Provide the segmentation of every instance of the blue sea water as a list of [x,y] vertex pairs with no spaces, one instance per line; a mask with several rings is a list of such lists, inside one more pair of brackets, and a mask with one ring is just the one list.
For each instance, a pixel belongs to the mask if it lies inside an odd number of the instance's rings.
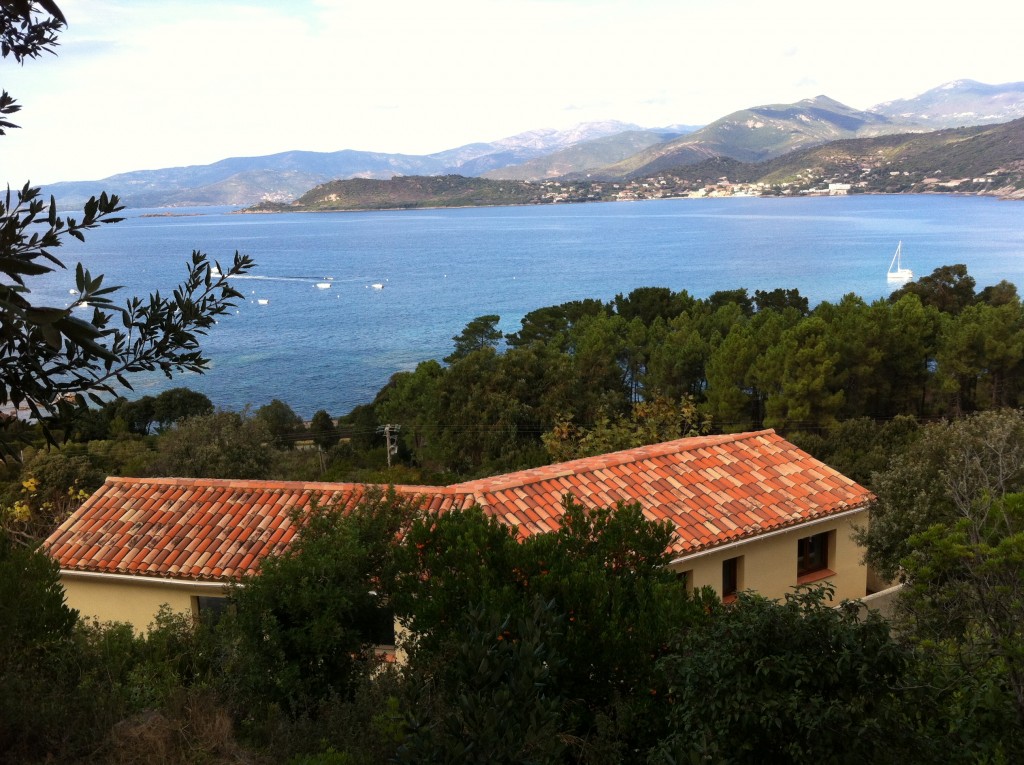
[[[160,374],[134,378],[137,396],[182,384],[205,393],[220,407],[235,409],[281,399],[307,418],[321,407],[336,416],[372,399],[393,373],[450,353],[453,337],[476,315],[499,314],[503,331],[517,331],[522,315],[536,308],[583,298],[609,299],[641,286],[665,286],[703,298],[716,290],[796,288],[814,304],[853,292],[870,301],[889,294],[886,271],[898,240],[903,241],[903,265],[921,276],[944,264],[965,263],[980,287],[1006,279],[1024,288],[1024,204],[978,197],[900,195],[786,199],[730,198],[519,207],[344,213],[239,215],[222,208],[198,208],[181,217],[144,217],[144,210],[128,210],[124,221],[89,233],[85,243],[71,242],[56,253],[69,263],[78,262],[124,288],[124,295],[170,290],[184,278],[186,261],[194,248],[227,265],[236,250],[251,255],[258,264],[251,276],[236,282],[246,298],[212,330],[202,346],[213,363],[205,375],[183,375],[170,382]],[[72,270],[45,278],[36,298],[54,305],[67,304],[74,277]],[[330,289],[315,287],[330,276]]]

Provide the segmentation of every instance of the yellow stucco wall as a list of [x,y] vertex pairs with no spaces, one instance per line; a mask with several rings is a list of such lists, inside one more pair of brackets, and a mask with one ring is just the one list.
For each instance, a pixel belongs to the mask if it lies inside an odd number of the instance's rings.
[[127,622],[132,624],[138,632],[144,632],[153,621],[161,606],[166,603],[175,613],[194,613],[194,596],[214,596],[225,593],[222,587],[191,586],[186,583],[172,584],[139,578],[135,582],[128,578],[89,576],[84,577],[73,572],[61,572],[61,579],[66,595],[66,601],[69,606],[78,610],[83,617],[107,621]]
[[688,573],[688,585],[695,588],[709,586],[722,595],[722,563],[727,559],[741,556],[739,590],[753,590],[769,598],[780,599],[798,583],[797,568],[798,539],[824,532],[831,532],[828,562],[828,567],[834,574],[821,578],[835,585],[835,601],[863,598],[867,591],[867,568],[862,564],[863,550],[852,539],[854,525],[866,525],[866,510],[819,522],[801,525],[794,530],[762,536],[707,553],[683,558],[673,564],[673,570]]
[[[741,555],[739,590],[750,589],[770,598],[781,599],[797,584],[797,548],[799,539],[824,532],[831,532],[828,565],[833,574],[821,579],[836,585],[835,599],[861,599],[867,594],[867,570],[862,561],[863,551],[852,539],[854,525],[866,525],[867,511],[860,511],[819,522],[804,524],[790,531],[767,534],[711,552],[683,558],[673,564],[673,570],[689,573],[688,582],[691,587],[711,586],[720,596],[722,585],[722,561]],[[73,572],[61,572],[68,605],[79,610],[83,616],[106,621],[130,622],[141,633],[151,624],[161,605],[167,603],[174,612],[194,613],[194,597],[224,595],[223,588],[183,583],[172,584],[140,577],[82,576]]]

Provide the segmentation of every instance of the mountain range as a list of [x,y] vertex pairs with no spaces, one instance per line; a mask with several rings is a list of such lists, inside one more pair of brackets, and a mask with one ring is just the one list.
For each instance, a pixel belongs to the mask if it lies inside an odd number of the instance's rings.
[[410,155],[348,150],[333,152],[290,151],[266,156],[228,158],[212,164],[128,172],[96,181],[55,183],[44,187],[45,194],[53,194],[63,207],[77,207],[100,190],[119,195],[128,207],[164,207],[214,205],[251,205],[261,202],[289,203],[315,187],[336,179],[389,179],[395,176],[434,176],[455,174],[497,180],[535,181],[555,178],[632,179],[719,158],[755,164],[838,140],[930,131],[940,128],[998,123],[1024,116],[1024,82],[993,85],[961,80],[936,87],[914,98],[883,103],[862,112],[822,95],[792,104],[762,105],[734,112],[705,126],[675,125],[652,129],[617,121],[585,123],[568,130],[539,129],[492,142],[473,143],[429,155]]
[[295,212],[543,204],[703,196],[794,196],[810,194],[900,193],[970,193],[1024,199],[1024,117],[1007,123],[837,140],[789,152],[777,158],[751,163],[717,155],[697,163],[681,165],[629,181],[609,182],[593,176],[529,181],[451,175],[435,176],[396,176],[390,179],[342,179],[320,184],[290,203],[261,202],[245,212]]

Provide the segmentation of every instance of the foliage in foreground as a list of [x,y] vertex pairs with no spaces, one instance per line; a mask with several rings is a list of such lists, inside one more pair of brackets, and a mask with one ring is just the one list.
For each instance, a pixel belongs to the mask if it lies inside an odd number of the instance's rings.
[[884,619],[853,602],[835,607],[830,588],[799,587],[780,604],[750,593],[741,593],[732,607],[707,599],[704,622],[678,637],[679,643],[658,665],[663,683],[658,692],[667,698],[670,734],[658,744],[651,762],[666,763],[684,761],[696,751],[703,761],[742,763],[823,761],[837,763],[898,763],[926,759],[928,739],[915,720],[923,698],[906,686],[914,655],[894,640]]
[[[942,690],[957,704],[972,707],[953,719],[950,733],[985,756],[995,758],[1024,754],[1024,641],[1021,636],[1024,611],[1024,494],[1009,494],[988,506],[976,501],[969,514],[948,525],[935,524],[910,539],[910,552],[902,561],[908,585],[901,602],[903,620],[908,631],[935,665],[943,667],[947,679]],[[982,731],[988,727],[1006,731],[998,741],[988,741]]]
[[258,575],[245,577],[231,592],[234,614],[223,627],[236,634],[228,668],[239,699],[247,699],[240,709],[243,715],[258,715],[260,711],[252,698],[277,707],[293,716],[299,716],[334,696],[347,698],[358,670],[374,663],[374,645],[393,642],[382,573],[391,569],[397,539],[415,513],[415,503],[392,492],[368,490],[364,496],[295,514],[291,522],[301,527],[301,532],[287,552],[264,559]]
[[[427,514],[390,493],[370,494],[361,503],[315,509],[301,520],[307,532],[288,553],[266,560],[260,575],[232,593],[233,613],[213,625],[163,613],[144,638],[124,625],[83,625],[64,605],[54,565],[38,553],[8,544],[0,548],[3,603],[36,603],[37,609],[0,608],[0,671],[6,692],[0,735],[3,757],[134,763],[157,751],[164,762],[470,762],[594,763],[821,759],[832,762],[1009,761],[1021,753],[1007,679],[1013,630],[979,629],[982,617],[922,629],[932,616],[970,595],[967,562],[1013,572],[1020,545],[985,537],[981,548],[959,538],[915,541],[937,575],[934,581],[915,569],[914,580],[929,599],[947,593],[900,642],[879,616],[859,614],[856,606],[832,607],[827,590],[801,588],[780,604],[747,593],[726,608],[709,591],[691,594],[665,565],[666,527],[646,521],[634,507],[589,511],[569,501],[562,530],[521,541],[480,511]],[[381,606],[389,607],[411,628],[408,663],[399,670],[381,665],[374,655]],[[1012,503],[1004,516],[992,513],[993,533],[1019,521],[1019,506]],[[951,660],[957,653],[973,660],[973,679]]]
[[980,413],[952,421],[935,423],[921,429],[919,436],[874,479],[873,486],[878,499],[872,509],[870,523],[859,540],[867,549],[867,561],[888,579],[900,577],[903,561],[913,550],[913,536],[936,526],[952,529],[960,519],[983,518],[1008,494],[1024,490],[1024,410],[1000,409]]
[[[510,657],[503,645],[507,639],[545,654],[544,681],[537,677],[537,725],[548,719],[547,704],[559,699],[558,730],[569,750],[584,758],[647,745],[655,727],[635,707],[646,704],[646,693],[653,683],[654,663],[677,632],[691,620],[695,606],[686,593],[686,585],[668,568],[670,531],[665,525],[646,521],[637,506],[590,510],[567,498],[563,525],[558,531],[518,541],[506,526],[476,510],[460,513],[428,514],[410,528],[404,547],[392,604],[414,634],[409,667],[413,687],[428,687],[435,703],[414,714],[415,727],[450,725],[449,715],[463,716],[464,694],[483,692],[463,667],[449,661],[453,653],[476,656],[495,671]],[[492,733],[477,727],[466,734],[487,738]],[[537,732],[523,728],[523,742]],[[530,674],[526,664],[514,670]],[[522,674],[508,682],[524,682]],[[466,578],[466,570],[480,573]]]
[[[937,423],[924,428],[921,436],[876,479],[878,500],[873,509],[869,528],[861,534],[871,560],[883,573],[899,577],[906,585],[900,600],[899,622],[901,633],[918,648],[927,682],[949,712],[943,719],[943,734],[954,747],[982,761],[1014,761],[1024,756],[1024,643],[1024,494],[1024,411],[1007,409],[980,413],[951,423]],[[987,734],[998,729],[999,737]]]
[[495,609],[478,604],[460,616],[461,637],[447,645],[447,667],[442,671],[426,673],[420,661],[409,669],[407,733],[398,748],[396,760],[401,763],[445,762],[457,763],[534,762],[560,762],[567,748],[562,712],[568,700],[556,681],[557,670],[567,663],[556,648],[558,636],[565,631],[564,619],[558,616],[554,602],[545,603],[537,597],[530,608],[516,617],[500,615]]
[[209,688],[214,666],[208,637],[195,630],[191,620],[162,611],[145,637],[136,636],[129,625],[88,623],[66,606],[56,564],[41,552],[12,544],[0,533],[0,689],[0,761],[150,762],[162,757],[169,762],[186,762],[191,752],[202,751],[229,759],[236,748],[230,724]]

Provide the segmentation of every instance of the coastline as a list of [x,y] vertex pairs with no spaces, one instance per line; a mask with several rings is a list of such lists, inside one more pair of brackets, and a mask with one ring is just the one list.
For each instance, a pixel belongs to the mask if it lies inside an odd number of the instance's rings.
[[[439,205],[413,205],[366,207],[311,208],[282,205],[280,209],[255,209],[251,207],[234,210],[228,214],[241,214],[254,215],[288,213],[324,213],[397,212],[421,210],[470,209],[521,207],[534,207],[629,202],[680,200],[744,199],[785,200],[827,197],[831,198],[850,197],[891,197],[914,196],[957,197],[989,197],[1001,201],[1017,202],[1024,201],[1024,189],[1015,190],[1010,194],[1001,189],[988,192],[924,191],[912,191],[895,193],[877,192],[859,192],[852,194],[806,193],[792,194],[752,194],[746,193],[711,195],[675,195],[634,198],[566,200],[524,203]],[[160,217],[158,213],[139,217]],[[192,213],[189,215],[200,215],[203,213]]]

